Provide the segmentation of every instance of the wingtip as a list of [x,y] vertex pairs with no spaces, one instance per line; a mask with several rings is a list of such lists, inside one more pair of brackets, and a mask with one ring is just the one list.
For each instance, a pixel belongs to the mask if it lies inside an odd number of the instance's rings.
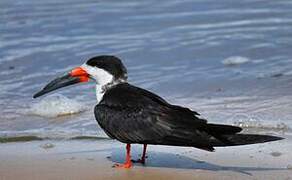
[[274,138],[273,142],[274,141],[284,140],[286,138],[275,136],[273,136]]

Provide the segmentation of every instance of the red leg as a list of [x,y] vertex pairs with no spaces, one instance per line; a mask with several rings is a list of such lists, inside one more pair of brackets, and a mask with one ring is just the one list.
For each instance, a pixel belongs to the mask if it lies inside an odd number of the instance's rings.
[[143,152],[142,156],[141,161],[142,164],[146,164],[145,163],[146,154],[147,144],[144,144],[143,148]]
[[146,153],[147,145],[148,144],[144,144],[143,147],[143,151],[141,159],[135,160],[132,161],[135,163],[140,163],[145,164]]
[[126,155],[126,160],[124,164],[115,164],[113,167],[129,168],[133,167],[132,166],[131,158],[130,154],[131,148],[131,144],[127,144],[126,147],[127,154]]

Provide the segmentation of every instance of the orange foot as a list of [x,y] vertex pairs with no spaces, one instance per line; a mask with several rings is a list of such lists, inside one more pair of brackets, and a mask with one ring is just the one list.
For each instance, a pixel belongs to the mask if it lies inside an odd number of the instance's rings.
[[132,163],[126,163],[122,164],[115,164],[111,167],[116,168],[124,168],[128,169],[132,167]]

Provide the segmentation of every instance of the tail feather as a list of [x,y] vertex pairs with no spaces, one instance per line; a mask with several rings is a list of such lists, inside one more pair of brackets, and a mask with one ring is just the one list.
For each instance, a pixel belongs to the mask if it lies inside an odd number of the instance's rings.
[[213,124],[208,124],[205,130],[209,134],[211,135],[210,142],[213,147],[231,146],[246,145],[250,144],[263,143],[267,142],[280,140],[284,138],[274,136],[266,135],[246,134],[238,134],[242,129],[242,128],[234,126],[229,125]]
[[[267,142],[276,141],[284,139],[285,138],[275,136],[265,135],[247,134],[235,134],[231,135],[222,135],[220,139],[215,139],[211,141],[212,146],[217,147],[232,146],[245,145],[252,144],[263,143]],[[222,142],[222,138],[226,140],[225,141],[223,140]]]

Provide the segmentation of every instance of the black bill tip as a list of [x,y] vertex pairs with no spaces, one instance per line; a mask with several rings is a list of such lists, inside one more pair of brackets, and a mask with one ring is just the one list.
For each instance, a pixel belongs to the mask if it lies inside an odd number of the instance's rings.
[[80,79],[77,77],[73,77],[69,74],[66,74],[66,75],[59,77],[53,80],[49,83],[40,91],[33,95],[33,98],[37,98],[43,95],[60,88],[75,84],[80,82]]
[[36,98],[41,96],[47,93],[43,90],[40,91],[33,95],[33,98]]

